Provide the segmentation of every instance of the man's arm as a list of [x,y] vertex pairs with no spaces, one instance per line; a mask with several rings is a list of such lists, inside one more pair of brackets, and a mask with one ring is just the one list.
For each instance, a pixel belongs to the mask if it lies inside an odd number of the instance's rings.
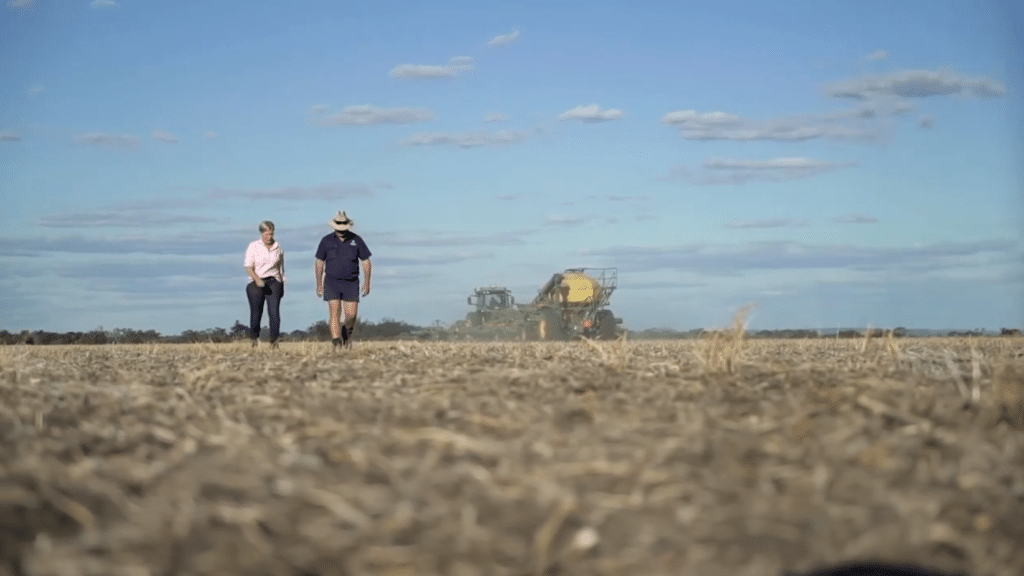
[[369,258],[361,260],[361,264],[364,278],[362,293],[363,296],[367,296],[370,292],[372,270],[372,266]]
[[314,267],[315,273],[315,280],[316,292],[318,296],[322,296],[323,292],[323,284],[325,261],[316,258]]

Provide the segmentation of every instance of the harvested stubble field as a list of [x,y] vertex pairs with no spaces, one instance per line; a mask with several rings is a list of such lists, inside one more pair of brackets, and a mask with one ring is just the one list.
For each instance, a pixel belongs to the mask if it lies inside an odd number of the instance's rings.
[[725,338],[702,341],[577,343],[361,343],[339,355],[326,344],[286,344],[275,350],[252,350],[242,344],[3,347],[0,355],[0,576],[282,575],[299,576],[639,575],[771,576],[859,558],[906,562],[979,576],[1020,576],[1024,571],[1024,350],[1021,339],[979,339],[747,341]]

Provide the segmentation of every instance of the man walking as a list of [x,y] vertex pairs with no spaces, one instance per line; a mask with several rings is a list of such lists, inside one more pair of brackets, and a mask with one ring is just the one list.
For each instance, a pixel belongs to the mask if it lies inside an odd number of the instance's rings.
[[[361,237],[351,231],[353,223],[343,211],[339,211],[329,223],[335,232],[322,237],[315,256],[316,293],[329,303],[329,323],[334,348],[350,347],[356,322],[360,293],[364,297],[370,293],[371,272],[370,251]],[[364,277],[361,291],[359,284],[359,269],[361,265]],[[341,320],[344,313],[344,326]]]

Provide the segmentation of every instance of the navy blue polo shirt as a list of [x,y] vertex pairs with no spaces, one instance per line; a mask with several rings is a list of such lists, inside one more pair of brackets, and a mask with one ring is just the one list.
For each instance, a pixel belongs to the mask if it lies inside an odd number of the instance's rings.
[[371,258],[371,253],[361,237],[353,233],[346,233],[343,239],[339,239],[337,235],[332,232],[321,239],[315,257],[319,260],[325,261],[325,277],[330,279],[351,281],[358,280],[359,274],[359,261]]

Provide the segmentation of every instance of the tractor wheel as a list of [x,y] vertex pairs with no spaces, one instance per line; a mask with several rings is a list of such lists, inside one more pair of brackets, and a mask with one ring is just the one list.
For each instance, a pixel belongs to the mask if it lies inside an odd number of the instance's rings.
[[551,310],[546,310],[541,313],[539,321],[537,326],[539,339],[546,341],[562,341],[567,340],[567,335],[562,322],[561,316],[557,311]]
[[603,340],[615,340],[617,336],[616,321],[614,316],[610,310],[601,310],[596,315],[598,339]]
[[538,324],[534,322],[526,322],[522,325],[521,332],[521,339],[524,341],[537,341],[539,338]]

